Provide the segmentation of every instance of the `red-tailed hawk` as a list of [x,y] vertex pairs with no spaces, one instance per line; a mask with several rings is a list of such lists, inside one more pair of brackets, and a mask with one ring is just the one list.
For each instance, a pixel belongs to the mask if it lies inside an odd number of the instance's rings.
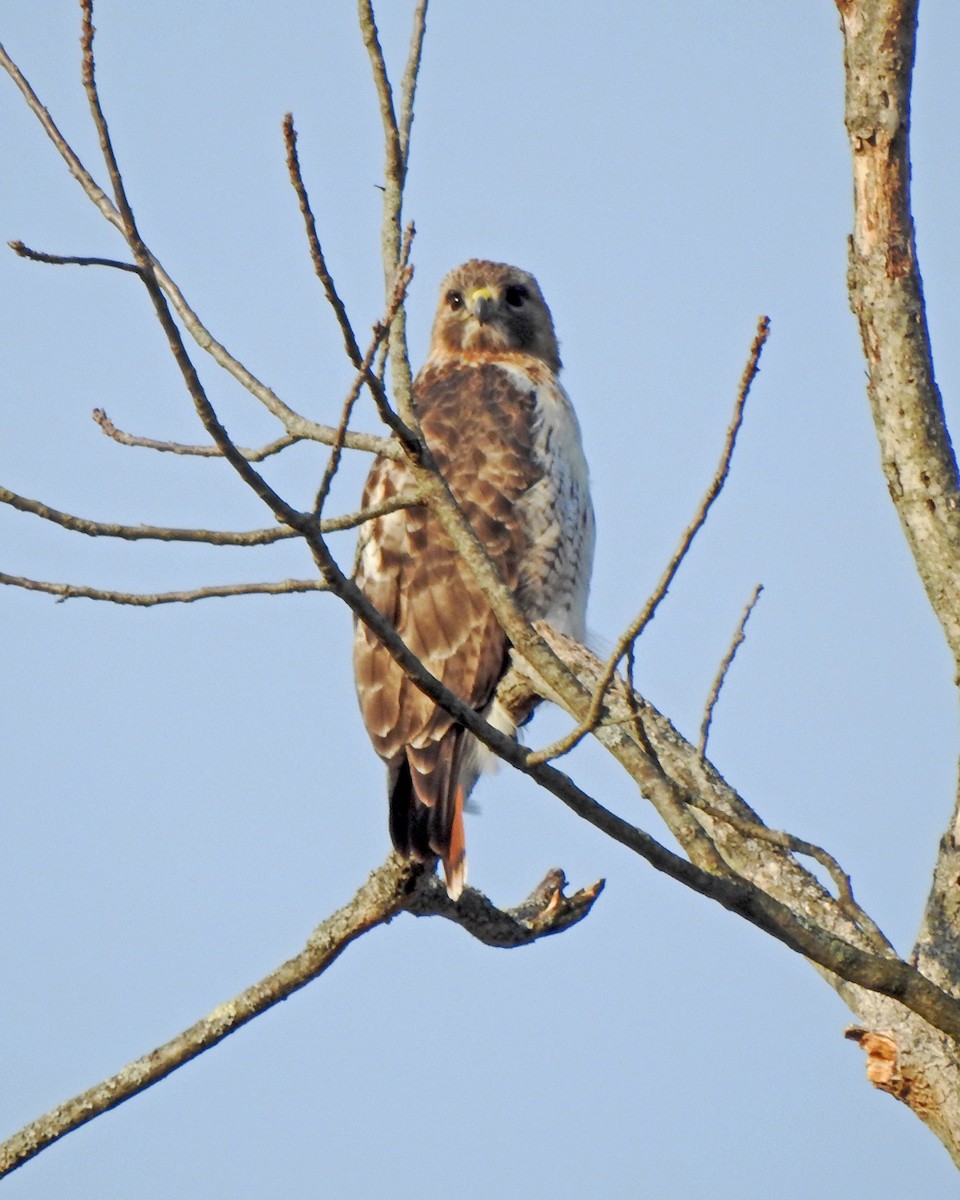
[[[451,491],[526,616],[582,640],[594,542],[594,521],[579,427],[570,402],[557,378],[561,364],[551,316],[534,277],[512,266],[471,259],[444,278],[428,357],[414,383],[413,398],[424,436]],[[501,729],[513,734],[513,725],[493,696],[508,662],[509,644],[484,596],[442,529],[422,506],[383,516],[364,525],[358,549],[357,584],[432,674]],[[358,621],[355,632],[354,663],[361,712],[376,751],[388,766],[389,830],[398,853],[421,860],[442,858],[448,893],[456,900],[467,879],[462,809],[489,752],[410,681],[372,633]],[[373,464],[364,493],[364,506],[381,502],[412,485],[406,464],[381,458]]]

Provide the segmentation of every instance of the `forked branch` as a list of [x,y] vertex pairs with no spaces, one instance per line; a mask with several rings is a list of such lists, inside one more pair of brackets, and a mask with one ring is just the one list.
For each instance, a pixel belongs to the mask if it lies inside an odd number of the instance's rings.
[[[279,420],[289,435],[330,445],[334,442],[336,432],[332,427],[308,420],[287,405],[217,340],[188,303],[180,289],[155,257],[151,256],[151,269],[157,284],[168,298],[188,334],[204,352],[232,376]],[[106,220],[124,235],[124,221],[118,209],[85,167],[17,65],[0,44],[0,64],[19,89],[29,110],[35,115],[47,136],[88,198],[98,209]],[[344,440],[345,446],[394,458],[399,457],[400,449],[392,439],[368,434],[349,432]],[[46,256],[33,250],[29,255],[39,261],[55,261],[61,256]],[[135,271],[142,275],[142,263],[133,263]],[[92,20],[87,24],[92,32]]]
[[60,1138],[150,1087],[321,975],[355,939],[407,910],[419,916],[438,915],[453,921],[487,945],[506,947],[523,945],[568,929],[586,916],[603,887],[602,882],[566,897],[562,872],[551,871],[530,897],[515,908],[502,911],[473,889],[467,889],[463,903],[453,906],[429,870],[391,855],[365,882],[350,901],[315,928],[302,951],[255,984],[213,1010],[189,1028],[100,1083],[51,1110],[0,1145],[0,1177],[7,1175]]

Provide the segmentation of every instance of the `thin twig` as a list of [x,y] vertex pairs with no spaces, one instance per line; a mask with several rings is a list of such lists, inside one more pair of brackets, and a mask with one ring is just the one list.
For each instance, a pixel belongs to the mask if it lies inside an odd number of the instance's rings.
[[340,465],[344,438],[353,409],[379,346],[387,335],[389,328],[389,323],[377,325],[374,330],[374,338],[344,402],[334,441],[314,501],[313,512],[317,519],[321,517],[330,487]]
[[426,19],[428,0],[419,0],[414,13],[411,43],[407,61],[401,83],[401,100],[398,124],[399,144],[405,173],[409,165],[409,146],[411,129],[414,115],[414,102],[417,83],[421,64],[426,25]]
[[[392,91],[380,42],[371,0],[358,0],[358,14],[361,33],[370,61],[381,114],[385,154],[381,236],[381,253],[387,296],[391,291],[402,256],[402,207],[413,109],[406,124],[407,145],[403,141],[394,106]],[[411,429],[415,426],[415,417],[412,402],[412,377],[406,340],[405,310],[402,305],[395,314],[390,331],[389,350],[393,391],[400,419]],[[412,42],[403,83],[412,102],[420,60],[425,12],[418,7],[415,14]]]
[[389,352],[389,343],[385,343],[380,346],[374,368],[374,371],[382,386],[385,377],[386,365],[386,359]]
[[705,759],[708,739],[714,712],[728,672],[739,648],[745,639],[745,627],[763,591],[763,584],[757,584],[751,597],[744,609],[730,645],[719,667],[705,705],[698,746],[698,751],[701,761]]
[[745,836],[757,839],[784,850],[811,858],[825,868],[837,889],[837,900],[842,910],[862,929],[881,941],[890,950],[895,953],[895,949],[873,920],[855,900],[849,875],[842,868],[836,858],[822,847],[783,831],[772,829],[757,821],[743,819],[712,805],[697,797],[689,797],[688,802],[694,808],[715,820],[721,821]]
[[326,298],[340,327],[346,354],[355,369],[359,369],[363,357],[344,303],[338,292],[319,239],[316,221],[303,180],[297,147],[298,136],[294,125],[293,114],[288,112],[284,117],[282,125],[288,171],[305,225],[310,253],[316,275],[323,287]]
[[[402,415],[392,409],[386,397],[382,374],[373,372],[371,359],[367,374],[367,382],[372,379],[377,381],[378,387],[370,387],[381,420],[388,426],[402,445],[405,456],[409,461],[420,464],[423,458],[423,447],[417,431],[419,426],[411,404],[407,403]],[[409,262],[415,231],[414,223],[410,222],[404,232],[392,288],[388,291],[387,304],[388,320],[386,337],[381,341],[389,355],[396,333],[396,322],[403,313],[407,290],[414,272]]]
[[726,482],[737,437],[742,424],[746,401],[753,381],[758,372],[760,355],[769,334],[770,320],[763,315],[758,322],[757,330],[741,380],[731,420],[718,467],[693,519],[686,529],[657,586],[638,615],[620,636],[594,692],[588,712],[570,733],[534,754],[535,761],[547,761],[569,752],[595,727],[602,714],[605,695],[616,673],[619,662],[650,622],[672,583],[697,534],[704,524],[711,508]]
[[[389,307],[383,321],[374,328],[372,341],[360,364],[353,384],[344,403],[333,446],[316,496],[313,510],[316,517],[321,517],[331,484],[340,464],[344,439],[354,406],[364,383],[372,376],[372,365],[379,349],[388,335],[393,316],[403,302],[412,273],[406,259],[401,264]],[[409,255],[413,231],[409,239],[405,241],[405,253]]]
[[[358,0],[358,15],[362,37],[371,63],[385,137],[386,163],[386,174],[389,180],[395,182],[402,188],[404,180],[404,158],[393,101],[392,91],[380,42],[371,0]],[[397,231],[397,249],[393,256],[395,264],[399,247],[399,225]]]
[[[381,418],[406,447],[416,448],[416,437],[391,408],[381,378],[372,371],[372,358],[361,354],[358,342],[344,304],[337,290],[319,239],[316,221],[302,175],[297,148],[297,137],[292,114],[287,113],[283,122],[283,133],[286,149],[288,171],[304,221],[311,256],[316,274],[322,285],[327,299],[340,327],[346,353],[351,363],[360,374],[359,380],[355,385],[357,395],[363,383],[369,388]],[[396,281],[407,261],[402,259],[398,264],[394,287],[387,301],[392,306],[396,292]],[[339,429],[334,439],[335,448],[343,440]],[[352,409],[353,403],[349,398],[345,408]],[[339,462],[339,450],[335,450],[335,456]],[[389,325],[381,339],[389,332]],[[404,283],[404,289],[409,281],[409,276]]]
[[91,520],[61,511],[41,502],[21,496],[0,485],[0,502],[23,512],[32,514],[71,531],[91,536],[111,537],[126,540],[153,540],[169,542],[197,542],[220,546],[254,546],[270,544],[299,535],[296,529],[281,525],[269,528],[238,532],[145,525],[129,525]]
[[742,425],[746,402],[753,382],[758,372],[761,353],[769,335],[770,319],[763,315],[758,321],[757,329],[741,379],[731,421],[728,427],[720,461],[712,481],[692,521],[683,534],[679,545],[653,593],[638,616],[621,638],[622,649],[612,665],[614,670],[627,645],[638,637],[653,617],[673,581],[697,534],[704,524],[711,508],[726,483],[738,434]]
[[[164,542],[194,542],[218,546],[260,546],[303,535],[301,531],[282,525],[269,528],[237,532],[145,525],[129,525],[91,520],[55,509],[39,501],[31,500],[0,486],[0,501],[18,510],[41,518],[68,530],[93,537],[110,537],[125,540],[154,540]],[[319,522],[319,531],[324,534],[349,530],[376,518],[398,510],[423,503],[426,495],[422,489],[410,489],[375,505]]]
[[67,583],[41,581],[0,572],[0,584],[57,596],[61,602],[73,599],[86,599],[136,607],[150,607],[174,603],[191,603],[199,600],[259,594],[278,595],[330,590],[323,579],[300,580],[294,579],[240,584],[207,586],[188,590],[153,593],[134,593],[109,590]]
[[18,256],[36,262],[58,265],[101,266],[140,275],[140,268],[135,264],[107,258],[92,256],[72,256],[56,255],[31,249],[20,240],[12,240],[7,243]]
[[323,534],[351,529],[377,518],[402,509],[418,506],[424,503],[426,496],[423,488],[411,488],[374,505],[334,518],[325,518],[317,523],[318,531]]
[[[93,409],[92,416],[105,435],[120,444],[131,447],[139,447],[177,455],[213,458],[223,457],[221,451],[214,445],[191,445],[145,437],[128,433],[117,428],[103,409]],[[250,462],[260,462],[303,440],[298,436],[285,435],[263,447],[256,449],[237,447],[238,451]]]
[[650,739],[643,721],[638,695],[634,686],[635,644],[631,643],[626,652],[626,700],[636,738],[638,743],[664,781],[669,779]]
[[116,209],[104,191],[86,169],[53,120],[48,110],[41,102],[30,84],[2,45],[0,45],[0,63],[21,92],[29,109],[36,116],[48,137],[65,162],[71,174],[79,183],[89,198],[113,226],[122,232],[122,223]]

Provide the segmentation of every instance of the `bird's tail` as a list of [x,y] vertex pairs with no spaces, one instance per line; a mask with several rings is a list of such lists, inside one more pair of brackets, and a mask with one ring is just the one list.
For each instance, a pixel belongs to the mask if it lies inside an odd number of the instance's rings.
[[468,787],[458,777],[459,753],[455,753],[439,768],[435,761],[429,771],[420,771],[409,749],[390,777],[390,833],[395,849],[405,857],[425,861],[437,856],[442,860],[448,895],[455,901],[460,897],[466,882],[466,861],[463,810]]
[[463,809],[465,798],[463,785],[458,784],[455,789],[453,817],[446,850],[442,857],[447,893],[453,901],[458,900],[466,883],[467,869],[463,820]]

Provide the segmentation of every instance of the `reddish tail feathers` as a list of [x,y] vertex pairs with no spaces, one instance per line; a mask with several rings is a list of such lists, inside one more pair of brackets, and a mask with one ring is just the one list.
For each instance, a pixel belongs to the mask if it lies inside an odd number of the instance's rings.
[[458,785],[456,789],[455,804],[452,826],[450,830],[449,842],[446,852],[442,856],[447,892],[452,900],[458,900],[466,883],[467,869],[463,821],[464,791],[463,787]]

